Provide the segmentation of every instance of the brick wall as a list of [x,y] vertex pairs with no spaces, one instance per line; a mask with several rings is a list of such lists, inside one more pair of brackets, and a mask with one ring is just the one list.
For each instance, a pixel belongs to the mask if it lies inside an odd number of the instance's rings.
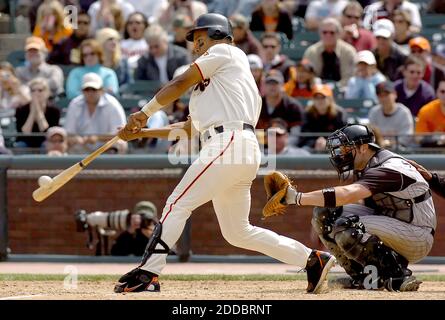
[[[88,249],[85,244],[87,237],[86,233],[77,233],[73,217],[75,211],[81,208],[89,212],[98,210],[107,211],[130,208],[139,200],[151,200],[161,210],[167,197],[179,180],[179,177],[147,177],[117,178],[113,175],[96,177],[77,177],[52,196],[42,203],[33,202],[31,195],[36,186],[36,176],[24,177],[8,177],[9,246],[12,253],[49,254],[69,254],[94,255],[94,251]],[[250,218],[252,224],[269,229],[298,240],[310,247],[320,247],[317,237],[311,232],[310,223],[312,209],[308,207],[297,208],[292,207],[286,215],[269,219],[265,221],[261,221],[261,210],[265,200],[262,178],[257,178],[252,187],[252,208]],[[211,203],[208,203],[195,211],[192,217],[192,251],[197,254],[258,254],[245,250],[236,248],[226,243],[221,234]],[[445,199],[433,196],[438,214],[438,227],[436,231],[435,244],[430,254],[434,256],[445,256],[445,220],[442,213],[445,206]],[[319,176],[315,176],[297,178],[302,191],[309,191],[339,183],[334,176]]]

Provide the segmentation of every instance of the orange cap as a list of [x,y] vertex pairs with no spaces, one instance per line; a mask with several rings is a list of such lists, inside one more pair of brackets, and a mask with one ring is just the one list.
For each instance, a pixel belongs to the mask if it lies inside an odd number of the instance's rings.
[[430,52],[431,52],[431,47],[429,42],[426,38],[422,37],[414,37],[416,38],[412,38],[409,42],[409,47],[411,48],[415,46],[419,47],[423,50]]
[[26,51],[32,49],[36,49],[40,51],[44,51],[46,50],[46,46],[44,41],[42,38],[34,36],[33,36],[26,38],[25,49]]
[[332,97],[334,95],[330,86],[326,84],[318,84],[320,85],[315,85],[312,90],[312,93],[313,97],[315,94],[321,94],[324,96],[328,97]]

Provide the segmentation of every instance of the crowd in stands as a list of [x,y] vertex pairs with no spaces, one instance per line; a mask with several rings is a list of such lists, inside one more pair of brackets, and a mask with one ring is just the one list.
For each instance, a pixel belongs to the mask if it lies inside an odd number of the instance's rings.
[[[186,34],[198,16],[209,11],[229,16],[233,29],[234,45],[245,52],[263,101],[258,127],[268,133],[257,136],[267,152],[268,141],[276,145],[268,153],[305,156],[325,151],[326,135],[348,123],[357,122],[368,124],[382,135],[381,145],[406,151],[421,147],[445,148],[445,8],[444,1],[400,0],[367,1],[329,0],[300,1],[294,0],[81,0],[18,0],[19,12],[25,12],[31,25],[23,50],[23,61],[17,62],[12,59],[0,62],[0,114],[4,134],[12,134],[5,139],[0,135],[0,153],[32,152],[59,155],[90,152],[106,141],[126,123],[126,116],[141,107],[164,84],[182,72],[196,58],[192,43],[186,41]],[[119,142],[109,153],[166,153],[183,148],[175,143],[156,139],[143,139],[129,143]],[[146,126],[156,128],[187,119],[189,98],[185,96],[151,118]],[[64,7],[77,6],[77,15],[70,22]],[[424,22],[434,15],[444,15],[434,26]],[[9,127],[5,129],[3,118],[11,119]]]

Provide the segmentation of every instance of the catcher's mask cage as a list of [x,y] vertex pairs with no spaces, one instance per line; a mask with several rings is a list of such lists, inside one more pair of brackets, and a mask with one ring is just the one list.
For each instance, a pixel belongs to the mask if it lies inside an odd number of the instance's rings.
[[230,21],[224,16],[220,14],[212,13],[207,13],[209,14],[204,14],[198,17],[194,24],[193,28],[187,32],[186,37],[187,41],[193,42],[194,32],[198,30],[202,30],[206,29],[209,37],[214,40],[220,40],[228,38],[233,41],[233,36],[232,27]]
[[330,160],[332,164],[337,171],[340,179],[345,180],[349,177],[349,172],[354,169],[354,162],[356,155],[356,147],[366,144],[378,149],[380,148],[375,142],[375,137],[373,132],[367,126],[358,124],[350,124],[332,133],[327,139],[326,147],[330,154]]

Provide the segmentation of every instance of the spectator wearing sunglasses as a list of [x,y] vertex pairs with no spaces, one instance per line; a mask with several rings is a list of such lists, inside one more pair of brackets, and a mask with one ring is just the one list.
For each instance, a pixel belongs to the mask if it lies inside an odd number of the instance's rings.
[[126,122],[124,109],[115,97],[105,92],[102,78],[97,73],[86,73],[82,79],[81,86],[82,94],[71,101],[68,107],[65,119],[64,127],[68,134],[69,153],[90,153],[105,142],[109,140],[111,135],[116,134],[119,127],[123,127]]
[[74,31],[72,35],[64,40],[60,44],[55,44],[52,51],[49,55],[48,59],[48,63],[53,64],[63,64],[61,65],[80,64],[81,59],[79,47],[82,42],[90,37],[90,23],[91,17],[85,12],[80,12],[78,16],[77,23],[78,27],[74,29]]
[[66,93],[68,98],[72,99],[82,94],[82,91],[80,79],[86,74],[92,72],[98,74],[102,79],[105,91],[118,97],[119,91],[118,79],[114,70],[103,66],[104,58],[103,49],[97,41],[93,39],[89,39],[82,42],[80,46],[81,58],[81,64],[82,66],[74,68],[68,75],[66,85]]
[[326,18],[320,25],[319,32],[321,40],[318,42],[310,46],[304,53],[304,58],[308,59],[313,64],[316,75],[325,81],[336,82],[340,82],[340,86],[345,86],[348,80],[353,76],[356,57],[356,52],[355,48],[341,39],[342,27],[339,21],[334,18]]
[[358,1],[350,1],[343,10],[342,15],[340,20],[344,30],[342,39],[353,46],[354,46],[357,51],[370,50],[375,49],[376,45],[376,39],[373,34],[369,30],[365,29],[361,26],[361,20],[363,13],[363,8]]

